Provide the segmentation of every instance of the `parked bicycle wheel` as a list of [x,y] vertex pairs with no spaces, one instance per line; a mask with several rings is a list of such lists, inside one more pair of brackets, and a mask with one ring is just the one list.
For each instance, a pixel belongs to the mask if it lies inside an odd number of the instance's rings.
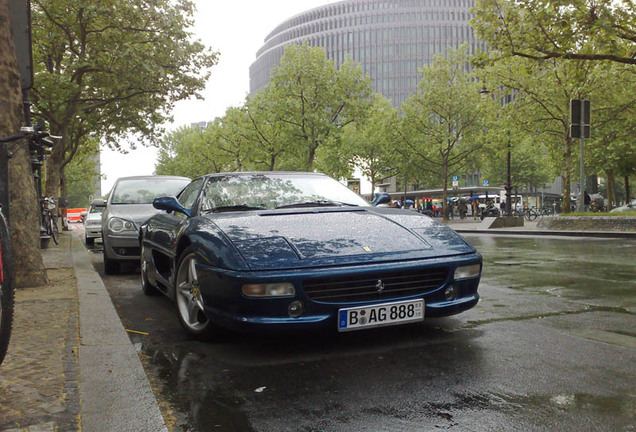
[[0,210],[0,365],[3,361],[6,354],[10,338],[13,320],[14,298],[14,288],[12,260],[9,232],[5,217]]
[[59,245],[60,233],[58,221],[57,217],[53,217],[55,216],[49,218],[49,233],[51,237],[56,245]]
[[533,209],[528,209],[525,214],[526,219],[529,221],[533,221],[538,217],[538,213]]

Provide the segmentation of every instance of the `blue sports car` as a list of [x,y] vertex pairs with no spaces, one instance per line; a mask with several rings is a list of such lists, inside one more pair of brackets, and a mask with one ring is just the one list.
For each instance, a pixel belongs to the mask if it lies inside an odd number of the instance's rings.
[[140,228],[142,289],[148,295],[162,292],[176,301],[180,321],[188,332],[200,338],[210,338],[221,328],[249,331],[277,332],[291,330],[333,329],[341,332],[422,321],[426,317],[441,317],[459,313],[474,306],[480,297],[477,292],[483,260],[475,249],[450,228],[414,211],[372,205],[341,183],[323,174],[302,172],[240,172],[207,175],[194,180],[176,197],[161,197],[154,200],[155,209],[166,210],[150,218]]

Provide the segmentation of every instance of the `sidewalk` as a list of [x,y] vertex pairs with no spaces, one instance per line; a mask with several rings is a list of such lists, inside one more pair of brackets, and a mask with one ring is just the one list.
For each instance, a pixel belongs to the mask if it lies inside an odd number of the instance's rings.
[[64,232],[59,246],[52,244],[42,252],[50,283],[42,287],[20,289],[16,291],[15,317],[11,341],[5,362],[0,367],[0,432],[28,431],[32,432],[73,431],[104,432],[117,431],[167,431],[155,398],[138,356],[124,329],[101,279],[90,262],[88,253],[75,232]]
[[[551,236],[586,237],[615,238],[627,238],[636,239],[636,218],[633,218],[631,223],[633,227],[631,231],[620,230],[580,228],[572,227],[565,229],[556,229],[546,228],[551,220],[555,216],[548,216],[546,217],[538,218],[533,221],[524,220],[524,226],[520,227],[490,228],[493,218],[487,218],[483,221],[469,217],[462,219],[457,218],[451,219],[445,224],[460,233],[479,233],[497,235],[518,235]],[[441,218],[435,219],[442,222]]]

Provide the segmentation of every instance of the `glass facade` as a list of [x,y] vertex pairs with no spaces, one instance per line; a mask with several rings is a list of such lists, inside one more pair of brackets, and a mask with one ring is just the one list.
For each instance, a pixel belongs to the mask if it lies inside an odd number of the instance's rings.
[[418,69],[432,61],[434,55],[444,52],[447,47],[457,47],[466,41],[470,55],[485,47],[484,43],[476,40],[469,21],[474,15],[470,12],[475,0],[349,0],[318,7],[297,15],[280,24],[266,37],[264,45],[257,53],[255,62],[250,66],[250,92],[254,93],[269,82],[271,69],[278,66],[286,45],[306,42],[310,45],[324,47],[328,58],[333,59],[339,68],[348,56],[361,65],[364,72],[370,76],[374,90],[391,100],[394,106],[398,106],[414,93],[421,78]]

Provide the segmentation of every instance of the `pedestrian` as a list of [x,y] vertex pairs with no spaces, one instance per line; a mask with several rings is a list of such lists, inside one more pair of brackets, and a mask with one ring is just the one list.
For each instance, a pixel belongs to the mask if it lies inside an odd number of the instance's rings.
[[460,201],[458,205],[458,209],[460,217],[460,219],[465,219],[466,217],[467,211],[468,209],[466,204],[464,201]]

